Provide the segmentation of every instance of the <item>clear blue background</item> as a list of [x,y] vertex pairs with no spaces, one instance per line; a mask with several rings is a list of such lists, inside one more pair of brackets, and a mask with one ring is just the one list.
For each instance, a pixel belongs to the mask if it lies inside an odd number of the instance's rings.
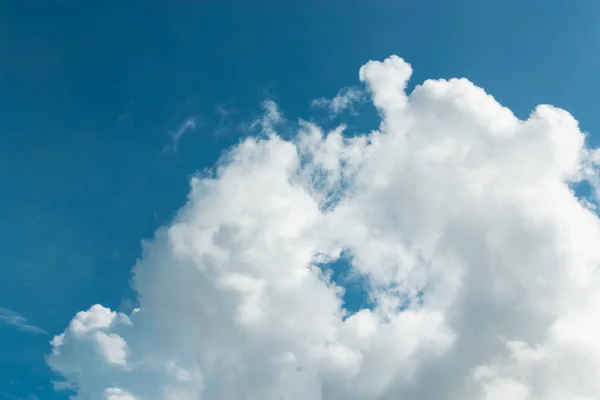
[[[29,321],[48,331],[51,335],[32,335],[0,323],[0,398],[65,399],[65,394],[51,392],[52,375],[43,361],[52,335],[62,331],[74,313],[97,303],[126,311],[131,306],[130,269],[140,252],[140,240],[151,236],[154,229],[167,221],[185,200],[190,173],[213,164],[223,149],[241,138],[237,125],[257,115],[261,100],[273,97],[289,117],[306,116],[312,98],[334,95],[340,87],[357,84],[358,68],[369,59],[382,59],[395,52],[414,65],[413,85],[426,78],[466,76],[524,118],[537,103],[550,103],[570,110],[588,132],[600,132],[599,100],[600,42],[600,3],[595,0],[313,0],[291,1],[261,0],[147,0],[141,1],[3,0],[0,9],[0,306],[20,311]],[[169,134],[189,115],[200,115],[203,122],[197,131],[183,136],[177,154],[162,151],[170,142]],[[236,111],[226,120],[220,116],[217,106]]]

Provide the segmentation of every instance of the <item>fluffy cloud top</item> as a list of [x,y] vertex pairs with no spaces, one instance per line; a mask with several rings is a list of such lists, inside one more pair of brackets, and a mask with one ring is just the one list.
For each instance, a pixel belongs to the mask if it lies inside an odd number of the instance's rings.
[[[582,179],[597,180],[598,152],[588,148],[576,121],[568,112],[546,105],[538,106],[525,122],[466,79],[429,80],[406,94],[411,66],[395,55],[382,62],[369,61],[359,74],[382,118],[379,130],[363,135],[345,135],[341,128],[328,133],[306,121],[292,142],[278,137],[271,120],[282,120],[273,103],[260,125],[265,129],[265,138],[247,138],[224,157],[213,175],[192,178],[189,199],[170,225],[159,229],[153,239],[144,243],[144,252],[133,272],[140,308],[127,317],[98,305],[77,314],[65,332],[54,339],[48,362],[83,399],[129,400],[246,399],[349,399],[552,400],[600,398],[600,276],[600,219],[574,192],[573,186]],[[372,306],[351,314],[343,308],[342,291],[319,266],[337,259],[342,253],[351,255],[352,272],[364,277]]]

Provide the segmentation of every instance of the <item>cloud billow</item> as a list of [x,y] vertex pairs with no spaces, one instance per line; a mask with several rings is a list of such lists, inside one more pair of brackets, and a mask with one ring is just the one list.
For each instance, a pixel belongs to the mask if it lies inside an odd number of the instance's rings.
[[[97,305],[76,315],[64,333],[54,338],[48,363],[82,399],[132,400],[243,399],[366,399],[533,400],[594,399],[600,397],[600,276],[600,220],[591,207],[574,194],[572,186],[583,179],[597,180],[598,151],[585,147],[585,136],[570,113],[547,105],[538,106],[525,122],[466,79],[430,80],[405,93],[412,67],[395,55],[382,62],[369,61],[359,74],[382,118],[378,131],[349,137],[340,128],[329,133],[305,121],[294,139],[283,140],[265,115],[266,136],[248,138],[227,153],[212,175],[193,177],[188,201],[169,225],[158,229],[153,239],[145,242],[143,254],[132,272],[140,307],[129,316]],[[343,292],[320,267],[349,254],[352,272],[364,278],[369,304],[352,314],[343,308]]]

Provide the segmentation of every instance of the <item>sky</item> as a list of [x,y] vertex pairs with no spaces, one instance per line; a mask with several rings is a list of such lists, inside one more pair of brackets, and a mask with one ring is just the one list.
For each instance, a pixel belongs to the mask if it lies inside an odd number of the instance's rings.
[[0,6],[0,333],[0,397],[8,399],[66,399],[78,392],[81,399],[329,399],[446,398],[453,400],[542,400],[599,398],[599,326],[588,317],[598,314],[600,282],[593,271],[600,263],[600,223],[594,207],[600,157],[599,77],[600,5],[597,1],[438,0],[291,2],[235,0],[212,1],[166,0],[91,3],[69,0],[2,2]]

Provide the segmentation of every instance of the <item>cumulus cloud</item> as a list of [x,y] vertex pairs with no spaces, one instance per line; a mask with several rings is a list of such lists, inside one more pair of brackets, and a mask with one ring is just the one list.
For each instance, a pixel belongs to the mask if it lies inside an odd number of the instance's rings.
[[24,316],[17,312],[8,308],[0,307],[0,321],[1,321],[11,326],[24,332],[35,334],[48,334],[45,330],[37,326],[30,324]]
[[[77,314],[64,333],[54,338],[48,362],[83,399],[326,399],[564,400],[600,399],[600,276],[600,219],[574,194],[574,184],[597,175],[597,165],[576,120],[567,112],[548,105],[538,106],[524,122],[480,88],[465,79],[428,80],[407,94],[406,84],[412,72],[410,65],[395,55],[382,62],[370,61],[358,73],[382,117],[378,130],[353,136],[340,128],[330,132],[304,121],[295,139],[283,140],[272,123],[283,121],[274,103],[265,103],[266,116],[257,123],[268,135],[247,139],[228,152],[212,174],[193,177],[188,200],[170,224],[159,229],[152,240],[144,242],[143,254],[132,271],[140,307],[128,316],[98,305]],[[352,313],[344,309],[341,289],[322,268],[345,254],[354,273],[364,278],[370,306]]]
[[365,93],[360,89],[356,87],[347,87],[349,88],[344,88],[339,91],[334,98],[330,99],[326,98],[322,98],[314,99],[311,104],[312,107],[320,107],[328,109],[333,117],[348,109],[353,110],[353,105],[357,102],[363,101],[365,97]]

